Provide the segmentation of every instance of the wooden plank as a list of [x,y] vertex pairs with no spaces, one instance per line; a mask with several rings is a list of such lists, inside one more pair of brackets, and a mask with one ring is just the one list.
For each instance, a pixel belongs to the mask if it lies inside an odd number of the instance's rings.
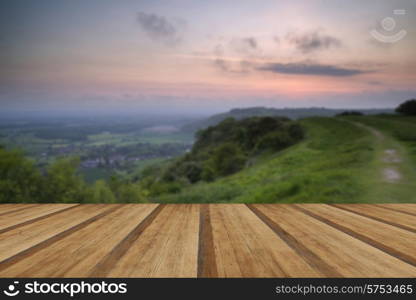
[[89,275],[89,276],[94,277],[106,277],[111,270],[114,266],[126,253],[130,249],[131,245],[135,242],[146,229],[155,219],[165,206],[165,204],[162,204],[157,207],[141,222],[117,245],[93,268]]
[[145,204],[143,205],[132,204],[128,205],[124,205],[120,208],[55,243],[26,258],[21,260],[0,272],[0,276],[15,277],[87,277],[91,271],[99,262],[103,258],[136,226],[159,205],[155,204]]
[[213,234],[215,257],[219,277],[316,277],[321,275],[316,271],[299,255],[284,242],[246,206],[241,204],[230,205],[224,204],[210,204],[210,209]]
[[200,207],[200,215],[199,234],[198,257],[198,272],[197,276],[201,278],[213,278],[218,277],[217,266],[216,266],[213,236],[211,218],[210,213],[209,204],[202,204]]
[[27,209],[36,205],[38,204],[0,204],[0,216],[13,212],[19,211],[20,210]]
[[[337,229],[364,242],[409,264],[416,266],[416,243],[408,242],[416,240],[416,234],[400,228],[377,221],[343,210],[328,205],[298,204],[297,206],[304,210],[308,214]],[[394,268],[402,264],[396,261],[396,266],[392,266],[390,270],[386,270],[385,274],[395,277],[401,274],[395,275]],[[362,267],[368,267],[367,263],[363,262]],[[354,255],[359,255],[358,251],[354,251]],[[415,269],[412,278],[416,273],[416,268],[412,267]],[[343,243],[348,246],[351,245],[347,242]]]
[[0,206],[0,213],[2,213],[9,210],[13,210],[17,208],[19,208],[25,206],[30,206],[30,204],[24,204],[20,203],[16,204],[12,203],[1,203]]
[[254,206],[275,222],[288,234],[301,243],[323,260],[329,265],[336,269],[343,277],[410,277],[416,275],[416,268],[390,255],[332,227],[317,220],[305,214],[293,207],[293,205],[266,205],[256,205]]
[[339,204],[333,206],[339,208],[359,214],[363,216],[366,216],[375,220],[389,224],[404,229],[411,231],[416,233],[416,216],[414,216],[395,211],[388,210],[383,208],[368,204]]
[[395,210],[401,212],[414,215],[416,216],[416,204],[376,204],[376,206],[378,206],[386,208],[391,210]]
[[327,263],[314,253],[312,252],[299,241],[292,236],[286,231],[278,224],[266,215],[253,205],[246,205],[266,224],[283,240],[297,253],[314,269],[320,273],[324,276],[329,277],[342,277],[340,273],[336,269],[329,265]]
[[23,224],[32,220],[43,217],[48,215],[77,205],[78,204],[42,204],[31,207],[29,209],[19,210],[15,212],[7,214],[2,216],[0,220],[0,232],[7,230],[19,224]]
[[23,251],[30,249],[36,245],[55,236],[56,235],[77,225],[78,224],[111,208],[111,205],[99,204],[95,205],[89,204],[76,207],[63,213],[54,215],[50,217],[0,234],[0,269],[5,260],[9,259]]
[[199,205],[195,204],[166,205],[153,221],[131,245],[125,254],[115,264],[107,276],[112,277],[197,277],[197,271],[198,240],[199,222]]

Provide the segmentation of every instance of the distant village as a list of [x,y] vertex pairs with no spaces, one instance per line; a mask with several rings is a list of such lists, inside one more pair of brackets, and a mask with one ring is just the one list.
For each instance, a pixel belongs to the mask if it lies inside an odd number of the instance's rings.
[[47,151],[41,153],[41,156],[46,159],[51,157],[62,156],[69,156],[76,155],[80,157],[81,161],[80,167],[85,169],[96,168],[118,168],[130,165],[134,162],[143,160],[147,160],[157,158],[170,158],[184,153],[190,150],[192,145],[183,143],[165,143],[160,145],[147,143],[137,143],[137,144],[125,146],[105,145],[100,146],[76,145],[68,145],[61,147],[49,147]]
[[115,154],[108,157],[98,157],[96,158],[83,160],[81,163],[81,167],[84,168],[110,167],[120,167],[125,164],[137,161],[150,159],[157,158],[169,158],[172,156],[160,156],[153,154],[142,154],[144,155],[130,157],[122,154]]

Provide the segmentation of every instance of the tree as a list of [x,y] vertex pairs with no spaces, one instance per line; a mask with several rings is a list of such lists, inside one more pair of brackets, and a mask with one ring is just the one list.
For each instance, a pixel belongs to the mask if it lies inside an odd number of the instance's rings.
[[133,203],[146,202],[143,197],[142,192],[139,185],[138,184],[128,183],[124,183],[119,187],[118,196],[118,202],[123,203]]
[[202,168],[199,163],[192,161],[190,162],[185,162],[181,165],[180,166],[180,173],[185,175],[185,177],[190,181],[188,182],[194,183],[200,180],[201,178]]
[[64,158],[58,160],[49,166],[47,170],[45,189],[45,201],[50,202],[64,203],[66,202],[79,203],[87,200],[87,192],[86,185],[82,177],[77,173],[77,169],[80,162],[79,158]]
[[[146,190],[142,189],[140,185],[136,183],[129,182],[126,180],[121,180],[119,177],[113,176],[109,179],[108,185],[109,189],[112,193],[116,200],[115,201],[119,203],[134,203],[147,202],[145,194],[146,194]],[[150,187],[153,183],[149,183]]]
[[301,140],[305,137],[305,133],[303,128],[297,123],[293,123],[289,125],[289,132],[290,136],[294,139],[294,142]]
[[288,131],[274,131],[276,132],[271,132],[261,137],[261,138],[257,144],[256,149],[259,151],[267,149],[271,149],[277,151],[281,150],[293,144],[294,140],[290,135]]
[[207,167],[213,169],[215,173],[221,176],[226,176],[232,174],[241,170],[244,166],[246,161],[246,157],[243,152],[236,144],[232,143],[227,143],[218,147],[214,152]]
[[401,104],[396,108],[396,112],[405,115],[416,115],[416,99],[411,99]]
[[336,115],[337,116],[363,116],[364,114],[362,112],[358,111],[345,111]]
[[116,199],[110,188],[106,183],[104,180],[97,180],[92,188],[91,195],[89,198],[89,202],[98,203],[115,203]]
[[25,158],[22,152],[15,150],[10,151],[0,148],[0,203],[37,202],[42,202],[42,178],[40,172],[35,167],[32,161]]

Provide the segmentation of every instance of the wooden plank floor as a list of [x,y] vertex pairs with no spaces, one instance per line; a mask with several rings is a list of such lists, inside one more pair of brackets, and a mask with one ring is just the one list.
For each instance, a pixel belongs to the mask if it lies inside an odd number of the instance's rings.
[[161,204],[1,204],[0,209],[0,277],[232,277],[416,277],[416,204],[344,204],[340,205],[312,204],[173,204],[169,205]]

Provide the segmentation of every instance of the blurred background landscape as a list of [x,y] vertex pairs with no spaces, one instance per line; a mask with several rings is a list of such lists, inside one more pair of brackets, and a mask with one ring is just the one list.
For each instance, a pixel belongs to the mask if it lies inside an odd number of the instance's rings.
[[176,0],[172,1],[106,0],[44,0],[38,1],[4,0],[0,7],[0,202],[254,202],[415,202],[416,176],[416,123],[413,100],[416,96],[415,23],[416,3],[404,0],[355,2],[317,0],[305,1],[240,1],[238,7],[230,1]]

